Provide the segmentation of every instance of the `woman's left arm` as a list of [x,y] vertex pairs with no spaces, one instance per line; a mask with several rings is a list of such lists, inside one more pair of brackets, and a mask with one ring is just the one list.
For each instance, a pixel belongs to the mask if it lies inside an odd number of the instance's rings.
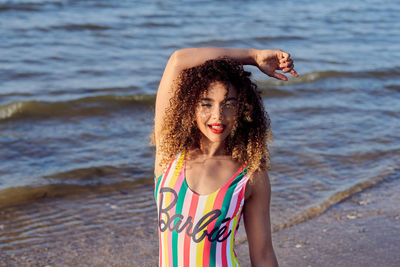
[[274,252],[271,237],[270,210],[271,188],[267,172],[257,172],[253,174],[254,176],[253,181],[249,181],[246,188],[246,198],[243,211],[245,228],[246,230],[249,248],[251,263],[251,265],[255,267],[262,266],[279,266]]

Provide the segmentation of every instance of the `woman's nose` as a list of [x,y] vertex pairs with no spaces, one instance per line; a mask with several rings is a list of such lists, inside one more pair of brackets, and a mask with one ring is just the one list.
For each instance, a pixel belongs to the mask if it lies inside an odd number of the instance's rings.
[[216,105],[213,107],[212,114],[213,119],[220,120],[222,119],[223,114],[223,110],[222,106],[218,105]]

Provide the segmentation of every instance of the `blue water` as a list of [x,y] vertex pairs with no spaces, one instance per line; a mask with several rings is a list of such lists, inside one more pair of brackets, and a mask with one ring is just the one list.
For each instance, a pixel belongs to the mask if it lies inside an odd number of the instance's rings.
[[[17,203],[36,202],[36,195],[66,197],[75,192],[67,187],[71,185],[85,193],[100,190],[117,191],[138,184],[152,184],[153,148],[148,145],[152,127],[155,93],[165,64],[171,52],[184,47],[211,46],[241,48],[279,48],[291,53],[300,77],[284,83],[265,76],[253,67],[249,67],[263,95],[265,105],[270,115],[275,140],[272,150],[272,169],[270,173],[273,190],[271,216],[274,227],[287,223],[310,207],[328,200],[330,196],[358,184],[365,185],[399,171],[400,156],[400,50],[400,3],[396,1],[281,1],[270,3],[262,1],[0,1],[0,209]],[[5,247],[15,242],[0,235]],[[149,187],[147,205],[154,208]],[[141,213],[131,211],[141,221]]]

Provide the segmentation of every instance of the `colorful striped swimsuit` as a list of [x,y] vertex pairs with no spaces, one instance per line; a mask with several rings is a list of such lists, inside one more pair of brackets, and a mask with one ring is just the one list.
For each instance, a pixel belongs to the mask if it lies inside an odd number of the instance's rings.
[[248,179],[247,170],[244,166],[223,186],[213,193],[206,195],[200,195],[190,190],[185,178],[185,153],[183,150],[168,167],[165,173],[156,179],[155,188],[155,199],[157,204],[158,214],[159,242],[159,266],[165,267],[190,266],[240,266],[234,250],[234,238],[238,228],[244,202],[245,189]]

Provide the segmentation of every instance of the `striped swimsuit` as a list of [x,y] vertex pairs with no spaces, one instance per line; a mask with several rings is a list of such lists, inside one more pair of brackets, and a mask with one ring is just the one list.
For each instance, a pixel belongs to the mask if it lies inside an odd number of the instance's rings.
[[244,166],[223,186],[213,193],[206,195],[200,195],[195,193],[189,188],[185,178],[185,153],[183,150],[168,167],[165,173],[156,179],[155,188],[155,197],[158,213],[159,249],[159,266],[165,267],[190,266],[240,266],[234,250],[234,238],[238,228],[244,202],[245,187],[248,181],[247,170]]

